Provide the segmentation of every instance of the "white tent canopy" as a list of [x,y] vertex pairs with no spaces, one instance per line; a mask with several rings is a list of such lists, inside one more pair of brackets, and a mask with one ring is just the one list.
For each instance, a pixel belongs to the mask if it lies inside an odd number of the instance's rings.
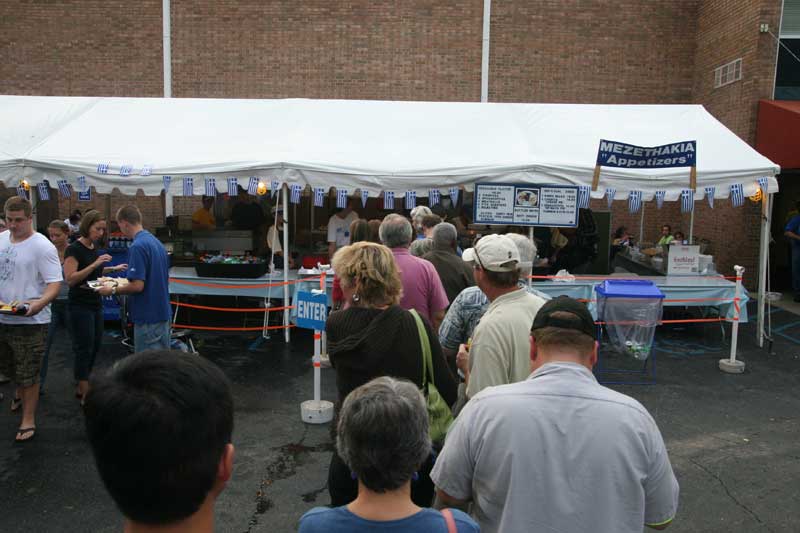
[[[517,182],[591,185],[600,138],[648,147],[689,140],[697,140],[697,200],[703,199],[705,187],[715,186],[715,198],[727,198],[732,184],[742,184],[746,195],[754,194],[759,177],[769,177],[769,193],[776,192],[779,167],[758,153],[698,105],[602,105],[447,103],[292,99],[282,100],[183,99],[0,96],[0,181],[13,188],[24,177],[34,184],[47,179],[53,188],[57,179],[65,179],[76,188],[78,175],[101,193],[117,189],[124,193],[161,194],[164,174],[173,177],[170,193],[182,195],[181,177],[194,176],[194,194],[204,193],[204,178],[216,177],[219,191],[227,190],[223,180],[235,176],[245,188],[249,177],[326,188],[367,189],[373,197],[386,190],[402,196],[409,189],[424,197],[432,187],[470,186],[475,182]],[[625,199],[632,190],[642,191],[644,200],[652,199],[656,190],[665,190],[667,200],[676,200],[689,185],[689,168],[649,170],[603,168],[596,197],[604,197],[606,188],[616,189],[616,199]],[[132,166],[132,175],[119,175],[123,166]],[[98,173],[99,164],[108,164],[108,174]],[[139,175],[144,166],[152,167],[149,175]]]

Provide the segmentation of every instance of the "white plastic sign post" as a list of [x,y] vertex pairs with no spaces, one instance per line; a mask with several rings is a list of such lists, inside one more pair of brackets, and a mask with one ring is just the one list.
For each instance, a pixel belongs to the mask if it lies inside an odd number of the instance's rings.
[[667,272],[668,275],[697,275],[699,272],[699,246],[695,245],[674,245],[669,245],[668,265]]
[[323,274],[321,280],[322,290],[298,293],[296,326],[314,330],[314,354],[313,358],[314,376],[314,399],[302,402],[301,407],[301,417],[304,422],[314,424],[322,424],[330,422],[333,418],[333,402],[321,400],[321,359],[320,361],[322,331],[324,331],[327,311],[327,295],[324,289],[325,285],[325,275]]
[[736,359],[737,355],[738,330],[740,315],[740,298],[742,286],[742,279],[745,268],[737,265],[734,269],[736,273],[736,284],[734,302],[734,317],[732,325],[731,342],[730,357],[727,359],[720,359],[718,365],[721,371],[733,374],[739,374],[744,372],[745,368],[745,362]]

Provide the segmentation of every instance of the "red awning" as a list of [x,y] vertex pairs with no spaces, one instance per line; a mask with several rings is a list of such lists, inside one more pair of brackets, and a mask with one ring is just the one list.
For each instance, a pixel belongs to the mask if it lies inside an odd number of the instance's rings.
[[759,105],[756,138],[756,149],[763,155],[779,165],[783,169],[800,169],[800,101],[786,101],[760,100]]

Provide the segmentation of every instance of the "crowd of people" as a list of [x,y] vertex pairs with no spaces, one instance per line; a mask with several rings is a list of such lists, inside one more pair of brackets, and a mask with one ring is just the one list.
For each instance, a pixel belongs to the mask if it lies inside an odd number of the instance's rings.
[[[328,470],[329,507],[312,509],[299,519],[300,532],[415,531],[452,532],[581,531],[616,532],[667,528],[677,511],[679,489],[658,426],[640,402],[600,385],[591,372],[597,360],[594,320],[584,304],[566,297],[550,299],[526,283],[537,254],[534,242],[522,235],[486,235],[460,253],[458,228],[429,211],[416,211],[409,219],[392,213],[376,224],[361,219],[349,207],[336,214],[328,236],[335,276],[335,309],[327,318],[328,353],[336,378],[337,395],[332,433],[335,443]],[[109,258],[96,253],[107,222],[96,210],[83,214],[77,240],[67,246],[62,223],[50,224],[51,242],[32,231],[30,203],[15,196],[4,205],[10,231],[0,234],[0,299],[23,301],[29,306],[25,317],[0,316],[0,369],[16,381],[23,413],[17,441],[27,441],[35,435],[35,411],[49,331],[67,324],[75,353],[76,392],[84,404],[88,436],[103,483],[127,520],[127,530],[212,531],[214,503],[232,475],[234,456],[232,437],[234,411],[230,384],[220,370],[202,357],[169,351],[170,317],[166,256],[160,243],[141,226],[141,214],[131,205],[115,213],[121,231],[133,240],[128,263],[115,268],[126,271],[128,283],[106,285],[98,292],[83,292],[82,284],[103,274]],[[137,353],[87,380],[98,351],[97,305],[101,295],[128,294]],[[419,257],[409,250],[416,241],[430,241],[430,248]],[[66,318],[51,321],[51,307]]]

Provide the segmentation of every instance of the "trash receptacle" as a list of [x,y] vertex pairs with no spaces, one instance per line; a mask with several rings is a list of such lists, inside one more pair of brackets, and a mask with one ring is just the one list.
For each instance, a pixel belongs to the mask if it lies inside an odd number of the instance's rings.
[[664,295],[651,280],[606,280],[595,288],[597,295],[598,320],[604,323],[611,343],[617,352],[631,356],[638,360],[647,360],[650,355],[656,327],[661,321]]

